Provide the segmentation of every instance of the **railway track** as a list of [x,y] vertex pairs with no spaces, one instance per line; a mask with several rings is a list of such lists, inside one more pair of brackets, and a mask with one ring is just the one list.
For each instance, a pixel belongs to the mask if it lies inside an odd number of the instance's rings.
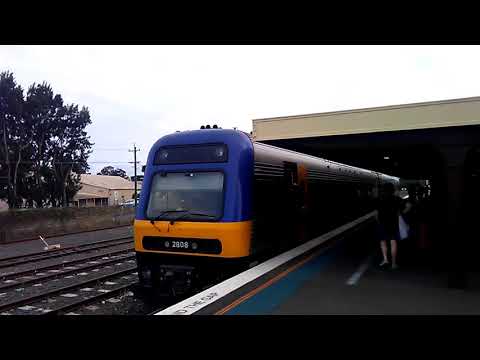
[[65,262],[59,262],[34,269],[9,273],[4,280],[0,282],[0,315],[50,315],[73,314],[123,314],[146,315],[157,311],[175,302],[175,298],[160,298],[144,294],[138,290],[138,280],[136,263],[133,248],[125,245],[121,249],[117,248],[109,253],[102,252]]
[[0,314],[36,314],[57,313],[73,305],[77,305],[88,300],[104,298],[111,292],[117,292],[137,283],[138,279],[136,275],[136,263],[132,256],[123,256],[125,257],[112,259],[101,264],[90,265],[88,271],[84,268],[74,270],[61,274],[55,274],[55,277],[51,276],[47,279],[31,281],[27,284],[18,284],[3,290],[0,294]]
[[46,252],[39,252],[5,258],[0,259],[0,269],[17,266],[30,263],[35,263],[39,261],[53,259],[73,254],[83,253],[102,249],[122,244],[131,243],[133,248],[133,242],[131,236],[117,238],[99,241],[94,243],[70,246]]
[[183,296],[158,296],[139,289],[136,263],[132,237],[121,237],[78,246],[72,246],[47,253],[41,252],[0,259],[0,315],[92,315],[150,315],[181,300]]
[[150,315],[181,300],[186,296],[159,296],[139,289],[136,263],[134,259],[134,253],[117,255],[96,264],[84,264],[85,266],[59,273],[47,274],[21,283],[5,285],[0,289],[0,315],[87,315],[91,314],[100,315]]
[[42,259],[36,262],[30,262],[17,265],[12,265],[0,269],[0,281],[19,275],[31,272],[36,272],[59,266],[67,266],[87,260],[92,260],[106,255],[134,250],[131,241],[127,241],[127,242],[112,244],[106,248],[89,250],[90,251],[83,251],[76,253],[68,254],[52,259]]
[[134,259],[135,255],[131,248],[127,250],[121,250],[105,254],[95,256],[84,259],[39,268],[34,271],[23,271],[10,274],[0,285],[0,292],[13,287],[22,286],[32,283],[53,279],[61,275],[69,275],[80,271],[84,271],[94,269],[99,266],[115,263],[124,258],[130,259]]

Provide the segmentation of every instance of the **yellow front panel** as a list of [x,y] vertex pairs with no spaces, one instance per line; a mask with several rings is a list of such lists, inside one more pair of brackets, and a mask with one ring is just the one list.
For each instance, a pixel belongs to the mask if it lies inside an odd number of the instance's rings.
[[[169,221],[156,221],[154,227],[149,220],[135,220],[134,225],[135,251],[145,252],[188,255],[197,256],[230,257],[242,257],[250,255],[250,250],[252,225],[251,221],[224,223],[188,222],[179,221],[171,225]],[[218,239],[222,244],[222,251],[220,255],[204,254],[197,254],[177,252],[168,252],[147,250],[143,249],[142,240],[144,236],[174,237],[187,238]]]

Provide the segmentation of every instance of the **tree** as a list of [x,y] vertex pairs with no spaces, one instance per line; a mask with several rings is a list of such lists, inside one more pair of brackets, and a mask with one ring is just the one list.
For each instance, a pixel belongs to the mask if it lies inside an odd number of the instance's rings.
[[10,208],[18,207],[24,199],[29,206],[43,207],[47,205],[56,206],[67,206],[70,200],[79,189],[80,174],[89,170],[87,160],[91,152],[91,143],[85,129],[91,122],[89,111],[85,106],[80,111],[77,104],[66,105],[60,95],[55,95],[49,83],[33,84],[29,88],[24,99],[22,87],[17,85],[12,73],[3,71],[0,75],[0,198],[6,198]]
[[3,71],[0,75],[0,133],[1,137],[0,156],[0,176],[3,186],[0,186],[0,197],[6,198],[10,208],[18,207],[20,203],[20,199],[18,195],[18,186],[19,170],[24,170],[20,166],[25,149],[29,146],[28,133],[26,125],[23,116],[23,108],[24,104],[23,89],[16,83],[12,73]]
[[32,163],[31,170],[26,179],[29,185],[26,189],[25,196],[30,204],[34,202],[37,207],[44,207],[49,201],[52,206],[56,206],[52,201],[52,191],[55,185],[49,182],[55,181],[51,174],[52,168],[51,150],[56,135],[60,131],[56,123],[62,115],[64,111],[63,100],[60,95],[54,95],[52,88],[45,82],[41,84],[32,84],[29,88],[27,93],[24,114],[26,123],[32,134],[31,147],[32,152],[31,159]]
[[129,178],[124,170],[119,168],[115,168],[112,166],[106,166],[98,173],[96,174],[99,175],[118,176],[119,176],[125,179],[129,180]]
[[87,161],[93,144],[89,141],[89,137],[85,131],[85,127],[91,123],[90,115],[88,109],[84,106],[79,112],[78,105],[69,105],[63,107],[62,112],[55,117],[55,124],[54,131],[55,135],[52,139],[52,144],[50,150],[50,155],[52,159],[52,166],[55,176],[56,182],[59,186],[55,194],[55,200],[65,206],[67,206],[71,198],[79,189],[80,178],[78,174],[85,173],[89,168]]

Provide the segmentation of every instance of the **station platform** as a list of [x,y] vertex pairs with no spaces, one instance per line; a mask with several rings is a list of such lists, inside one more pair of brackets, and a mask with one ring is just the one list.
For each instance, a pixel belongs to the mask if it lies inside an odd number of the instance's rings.
[[[198,315],[376,315],[398,315],[402,314],[421,315],[438,315],[480,314],[480,286],[474,286],[466,290],[451,289],[447,287],[447,272],[433,267],[427,262],[404,261],[397,270],[379,268],[380,254],[378,243],[373,235],[372,223],[355,227],[354,231],[349,230],[348,234],[336,237],[282,265],[242,285],[226,282],[231,291],[222,290],[222,284],[215,286],[196,297],[193,297],[159,313],[161,315],[193,314]],[[401,241],[399,247],[399,257],[403,249]],[[241,283],[241,273],[236,281]]]
[[[95,243],[100,241],[117,239],[124,237],[133,237],[133,230],[132,226],[123,226],[121,227],[91,231],[52,237],[47,238],[45,239],[49,245],[60,244],[62,248]],[[45,245],[38,239],[4,244],[0,244],[0,260],[6,258],[17,256],[22,256],[43,251]]]

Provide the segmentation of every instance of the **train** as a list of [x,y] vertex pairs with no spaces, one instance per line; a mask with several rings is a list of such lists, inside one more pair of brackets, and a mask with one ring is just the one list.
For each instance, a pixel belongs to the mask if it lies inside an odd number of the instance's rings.
[[161,138],[151,147],[144,170],[144,178],[134,223],[134,238],[139,280],[142,287],[189,288],[201,278],[211,278],[248,268],[260,260],[296,246],[335,227],[371,212],[380,187],[385,183],[391,183],[398,188],[400,178],[253,141],[249,134],[235,129],[204,128],[197,130],[177,132]]

